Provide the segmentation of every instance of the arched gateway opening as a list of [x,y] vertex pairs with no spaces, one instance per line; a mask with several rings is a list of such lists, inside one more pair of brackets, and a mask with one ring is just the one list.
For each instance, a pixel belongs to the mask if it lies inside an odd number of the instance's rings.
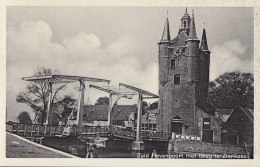
[[185,134],[185,125],[182,118],[178,116],[173,117],[171,120],[170,118],[169,129],[170,134],[171,132],[175,132],[177,134]]

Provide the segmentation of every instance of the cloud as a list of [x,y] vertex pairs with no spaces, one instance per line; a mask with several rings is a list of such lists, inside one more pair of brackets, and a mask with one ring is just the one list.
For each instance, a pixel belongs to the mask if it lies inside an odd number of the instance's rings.
[[[42,21],[24,22],[17,26],[9,26],[7,29],[7,91],[9,92],[7,95],[7,103],[8,111],[11,111],[9,118],[12,116],[17,115],[24,109],[28,109],[21,104],[17,104],[15,100],[17,94],[24,89],[26,83],[20,79],[26,76],[31,76],[37,67],[46,67],[59,70],[62,74],[77,75],[109,79],[111,80],[113,85],[118,84],[118,82],[126,83],[132,85],[157,93],[157,64],[150,62],[141,62],[139,53],[141,48],[138,40],[127,34],[120,36],[116,41],[112,41],[106,48],[102,46],[102,40],[94,34],[92,33],[87,34],[83,32],[80,32],[72,36],[64,38],[61,43],[53,42],[52,39],[52,30],[48,23]],[[78,97],[78,84],[72,84],[66,89],[66,93],[75,95],[73,97]],[[92,90],[96,93],[91,93],[90,101],[94,103],[96,98],[97,98],[106,94]],[[88,101],[86,96],[85,101],[86,103]]]
[[253,73],[254,68],[252,59],[244,59],[247,49],[245,46],[243,46],[239,40],[230,40],[232,41],[228,41],[221,45],[216,45],[212,47],[211,51],[210,72],[210,80],[214,80],[216,78],[220,75],[226,72],[240,71],[243,72],[249,72]]
[[[111,85],[116,85],[120,82],[139,87],[152,92],[158,95],[158,63],[150,61],[143,61],[144,52],[139,41],[129,34],[124,34],[114,41],[112,41],[106,46],[102,46],[102,39],[92,33],[79,32],[75,35],[66,37],[59,43],[52,41],[52,29],[49,24],[43,21],[32,21],[28,22],[24,22],[17,26],[7,26],[7,101],[8,115],[9,119],[17,115],[24,110],[29,110],[22,104],[17,104],[15,100],[17,94],[25,88],[26,83],[20,79],[26,76],[31,76],[37,67],[46,67],[59,70],[62,74],[73,75],[77,75],[109,79],[112,81]],[[244,72],[253,72],[253,60],[243,58],[247,51],[247,48],[241,44],[240,40],[232,40],[220,45],[212,46],[211,53],[210,79],[212,80],[225,72],[238,70]],[[91,88],[90,97],[88,101],[89,90],[86,91],[86,95],[85,102],[91,101],[93,104],[97,98],[107,94]],[[66,90],[62,93],[72,95],[77,98],[78,96],[78,83],[68,85]],[[122,100],[122,103],[129,103],[129,101]]]

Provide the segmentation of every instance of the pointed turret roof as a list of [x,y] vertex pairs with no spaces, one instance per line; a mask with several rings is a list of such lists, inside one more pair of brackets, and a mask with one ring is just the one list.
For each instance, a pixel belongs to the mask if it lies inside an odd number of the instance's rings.
[[201,45],[200,49],[203,51],[208,51],[208,46],[207,41],[205,28],[204,27],[203,31],[201,43]]
[[182,19],[189,18],[190,18],[189,13],[188,15],[187,7],[186,7],[184,15],[183,14]]
[[163,33],[161,40],[161,42],[170,42],[171,41],[170,37],[170,33],[169,24],[168,18],[167,16],[164,28]]
[[195,21],[194,17],[194,13],[193,11],[192,16],[191,23],[189,35],[188,40],[198,40],[196,33]]

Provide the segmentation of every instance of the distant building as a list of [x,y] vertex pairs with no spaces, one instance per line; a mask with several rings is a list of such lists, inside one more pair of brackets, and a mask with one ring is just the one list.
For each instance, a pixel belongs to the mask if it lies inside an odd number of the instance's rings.
[[181,26],[177,35],[177,36],[171,40],[168,17],[166,20],[164,29],[161,41],[158,43],[159,47],[159,94],[160,98],[159,102],[158,125],[159,131],[166,132],[174,132],[180,134],[194,135],[202,137],[202,141],[213,142],[220,142],[221,136],[220,126],[221,122],[215,115],[215,107],[207,102],[207,96],[209,80],[210,52],[208,48],[205,28],[203,31],[201,43],[197,36],[196,32],[194,14],[190,17],[187,10],[181,19]]
[[[107,125],[108,117],[108,105],[85,105],[84,108],[83,121],[85,125],[98,126],[105,126]],[[137,111],[137,106],[135,105],[114,105],[113,108],[111,115],[112,123],[112,125],[115,125],[127,127],[132,127],[134,123],[134,115]]]
[[143,112],[144,113],[142,117],[142,130],[145,131],[158,131],[158,102],[159,101],[155,102],[145,108]]
[[226,122],[233,111],[233,109],[220,109],[216,108],[216,110],[215,114],[218,119],[222,121],[222,123]]
[[[111,116],[112,121],[112,125],[120,126],[129,128],[133,129],[136,128],[137,106],[138,105],[114,105]],[[87,105],[85,106],[84,107],[84,115],[83,113],[84,119],[83,118],[84,122],[85,125],[94,126],[107,126],[108,122],[108,105]],[[158,120],[158,102],[156,103],[151,104],[153,105],[148,106],[143,110],[142,121],[142,130],[145,131],[158,131],[158,126],[157,128]],[[74,117],[76,121],[76,115]],[[156,107],[153,106],[155,105]]]
[[235,145],[246,145],[250,147],[252,147],[254,143],[254,114],[252,109],[243,108],[240,106],[236,106],[234,110],[232,112],[227,121],[223,124],[222,131],[222,143],[227,143]]

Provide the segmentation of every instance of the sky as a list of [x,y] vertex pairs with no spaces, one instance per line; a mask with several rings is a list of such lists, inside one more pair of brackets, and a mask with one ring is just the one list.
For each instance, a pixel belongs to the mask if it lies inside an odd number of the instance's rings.
[[[26,82],[21,79],[23,77],[32,76],[36,68],[45,67],[58,71],[62,74],[71,75],[76,75],[107,79],[112,80],[111,85],[116,85],[120,82],[135,86],[149,91],[158,94],[158,43],[161,38],[166,17],[168,12],[171,36],[172,39],[176,36],[180,25],[180,20],[186,8],[168,7],[7,7],[7,115],[7,120],[13,120],[21,111],[28,111],[33,119],[34,115],[26,105],[16,103],[16,97],[21,91],[25,90]],[[213,80],[223,73],[235,71],[248,72],[253,73],[254,67],[253,68],[254,24],[254,19],[253,8],[193,8],[189,7],[187,12],[191,15],[192,8],[194,11],[197,35],[200,40],[203,28],[206,29],[208,44],[211,52],[210,73],[210,80]],[[90,89],[87,86],[85,104],[94,104],[98,97],[108,95],[99,91]],[[67,86],[58,96],[61,96],[66,94],[78,98],[78,82]],[[136,100],[123,100],[119,103],[126,104],[131,104],[136,103]],[[104,84],[100,86],[108,86]]]

